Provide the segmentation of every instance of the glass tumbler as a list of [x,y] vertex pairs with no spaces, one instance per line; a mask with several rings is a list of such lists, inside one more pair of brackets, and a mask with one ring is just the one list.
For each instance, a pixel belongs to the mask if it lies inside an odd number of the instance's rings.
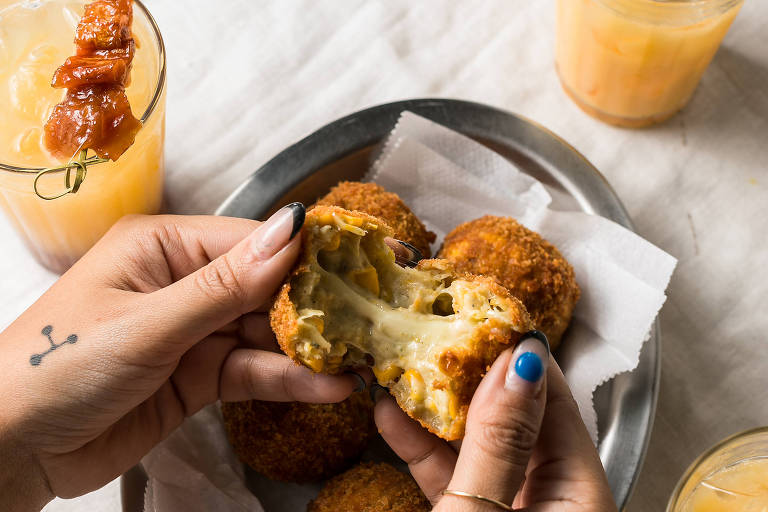
[[557,15],[556,65],[563,89],[587,113],[605,122],[626,127],[641,127],[666,120],[686,105],[740,8],[744,0],[557,0]]
[[762,427],[737,434],[723,440],[703,454],[691,464],[675,488],[667,506],[667,512],[768,512],[768,427]]
[[82,0],[0,0],[0,170],[0,206],[25,242],[32,254],[47,268],[60,273],[71,267],[121,216],[134,213],[151,214],[160,212],[163,193],[164,171],[164,143],[166,92],[166,66],[164,44],[159,28],[147,9],[139,0],[134,1],[133,35],[137,45],[130,78],[126,91],[134,114],[143,121],[134,143],[118,160],[90,165],[77,191],[51,200],[42,199],[59,195],[70,187],[66,171],[38,173],[43,169],[65,165],[48,153],[43,142],[43,127],[52,109],[62,99],[63,91],[49,86],[54,72],[74,50],[74,33],[86,2]]

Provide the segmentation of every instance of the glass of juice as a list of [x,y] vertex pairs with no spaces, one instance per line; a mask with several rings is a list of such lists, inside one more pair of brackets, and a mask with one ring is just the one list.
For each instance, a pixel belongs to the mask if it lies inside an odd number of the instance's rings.
[[666,120],[686,105],[742,4],[744,0],[557,0],[557,15],[556,65],[563,89],[585,112],[605,122],[625,127],[641,127]]
[[675,488],[667,507],[667,512],[768,512],[768,426],[740,433],[725,439],[700,456],[687,470]]
[[126,93],[132,110],[142,123],[133,145],[117,160],[87,166],[85,177],[76,192],[50,200],[42,198],[57,196],[68,189],[66,171],[49,172],[38,176],[40,170],[68,164],[52,156],[43,143],[43,128],[54,106],[62,100],[65,91],[50,87],[55,69],[73,54],[75,29],[84,11],[85,0],[0,0],[0,206],[34,255],[44,266],[56,272],[62,273],[79,258],[122,216],[135,213],[152,214],[160,211],[163,196],[166,71],[164,44],[157,24],[143,4],[135,0],[132,31],[136,49]]

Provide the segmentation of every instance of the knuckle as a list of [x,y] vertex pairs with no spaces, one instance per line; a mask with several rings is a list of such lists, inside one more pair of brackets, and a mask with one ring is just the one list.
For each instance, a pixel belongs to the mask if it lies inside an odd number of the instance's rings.
[[509,464],[525,467],[538,438],[538,429],[534,420],[528,415],[519,415],[514,419],[497,415],[493,415],[482,420],[479,425],[478,436],[478,445],[491,456]]
[[242,381],[243,387],[248,393],[249,397],[254,398],[259,396],[259,389],[258,380],[255,376],[259,375],[260,368],[259,367],[259,362],[256,353],[250,351],[244,358],[242,369]]
[[554,397],[555,398],[548,399],[547,404],[548,409],[552,409],[555,408],[572,415],[574,414],[580,416],[580,410],[578,404],[571,394]]
[[290,366],[285,366],[281,372],[281,384],[286,397],[291,401],[296,401],[294,390],[293,381],[293,368]]
[[126,234],[131,234],[141,230],[141,226],[145,225],[148,216],[136,214],[128,214],[118,219],[107,231],[103,238],[108,239],[112,238],[117,240],[125,238]]
[[120,233],[129,233],[139,231],[146,231],[147,226],[154,227],[155,222],[157,222],[157,216],[138,214],[127,214],[120,218],[110,229],[110,231]]
[[561,418],[570,423],[578,423],[583,422],[578,404],[574,398],[570,395],[566,396],[559,396],[552,399],[548,400],[547,405],[548,414],[552,414]]
[[238,304],[243,302],[246,295],[246,290],[238,277],[237,273],[227,258],[224,256],[216,259],[202,268],[195,276],[195,284],[203,293],[203,294],[216,303],[223,305]]
[[145,220],[147,216],[139,214],[127,214],[120,218],[115,224],[116,227],[124,229],[134,227]]

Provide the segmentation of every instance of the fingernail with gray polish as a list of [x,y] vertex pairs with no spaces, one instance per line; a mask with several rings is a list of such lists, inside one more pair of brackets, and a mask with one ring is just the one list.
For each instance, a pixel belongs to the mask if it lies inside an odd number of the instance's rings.
[[281,208],[255,230],[251,237],[251,252],[257,260],[264,261],[275,255],[293,239],[300,230],[304,223],[306,210],[301,203],[296,202]]
[[364,378],[358,373],[354,371],[349,370],[343,373],[353,376],[357,379],[357,385],[353,392],[363,392],[366,388],[367,384]]
[[371,400],[375,403],[382,399],[388,393],[388,389],[375,382],[371,384],[369,389]]
[[532,330],[527,332],[521,337],[520,342],[525,341],[529,339],[535,339],[542,343],[546,348],[548,355],[551,351],[547,336],[542,331],[536,330]]
[[293,216],[293,225],[292,230],[290,236],[292,240],[302,227],[304,223],[306,215],[306,208],[302,203],[298,202],[294,202],[284,207],[292,210]]
[[397,241],[409,251],[409,257],[407,258],[409,266],[415,266],[419,261],[423,259],[423,255],[422,255],[421,251],[414,246],[407,242],[400,240]]

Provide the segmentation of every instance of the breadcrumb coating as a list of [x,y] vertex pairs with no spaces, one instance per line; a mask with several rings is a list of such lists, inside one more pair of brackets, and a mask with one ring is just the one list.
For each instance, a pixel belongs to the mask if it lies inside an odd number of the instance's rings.
[[254,401],[223,403],[221,408],[229,440],[240,459],[256,471],[274,480],[300,483],[320,480],[339,473],[359,458],[369,441],[376,434],[373,419],[373,404],[367,393],[360,392],[339,403],[327,404],[312,404],[297,402],[280,402]]
[[438,256],[451,261],[459,271],[492,277],[523,302],[536,328],[545,333],[553,350],[558,347],[563,334],[570,322],[574,308],[580,296],[580,290],[575,280],[573,268],[554,246],[539,235],[521,225],[512,218],[491,216],[489,215],[457,226],[446,237]]
[[306,512],[425,512],[431,510],[431,505],[411,476],[404,474],[388,464],[363,463],[330,480],[320,492],[315,500],[309,503]]
[[317,372],[333,374],[358,365],[370,365],[380,385],[388,388],[403,410],[427,429],[446,440],[455,440],[463,436],[470,401],[483,375],[502,351],[515,346],[523,334],[534,327],[523,304],[492,278],[458,273],[447,260],[422,260],[415,269],[400,267],[385,240],[392,230],[375,217],[334,207],[320,206],[308,211],[302,234],[302,253],[293,271],[282,288],[270,313],[271,325],[281,348],[288,356]]
[[348,210],[359,211],[381,219],[393,229],[395,238],[410,243],[420,251],[425,258],[431,257],[430,244],[435,241],[436,235],[428,230],[418,218],[400,198],[397,194],[389,192],[376,183],[346,182],[339,182],[328,194],[317,201],[314,206],[337,206]]

